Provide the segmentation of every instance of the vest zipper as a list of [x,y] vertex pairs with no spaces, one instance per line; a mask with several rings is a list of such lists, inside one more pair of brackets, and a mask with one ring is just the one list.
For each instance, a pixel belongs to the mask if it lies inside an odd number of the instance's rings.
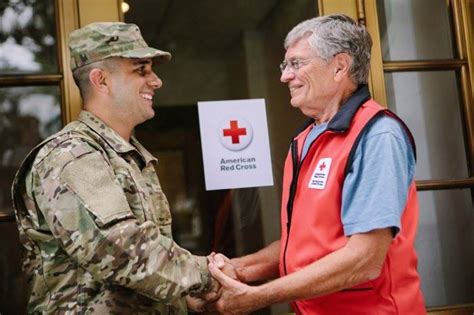
[[[283,263],[284,271],[285,275],[288,275],[286,261],[286,256],[289,239],[290,233],[293,205],[296,192],[298,179],[301,166],[308,155],[309,152],[314,143],[324,134],[328,132],[328,130],[325,130],[315,138],[308,148],[307,153],[300,163],[298,163],[298,144],[297,140],[293,139],[291,143],[291,150],[293,166],[293,174],[292,181],[290,187],[290,192],[287,205],[287,221],[286,225],[287,229],[287,234],[283,256]],[[294,300],[293,304],[296,309],[296,314],[303,314],[299,308],[297,302]]]
[[301,166],[308,155],[313,144],[324,134],[330,132],[337,133],[341,132],[326,129],[317,136],[312,142],[308,148],[307,153],[303,159],[298,164],[298,141],[295,139],[292,140],[291,145],[291,151],[293,166],[293,176],[292,178],[287,206],[287,221],[286,225],[287,231],[287,236],[284,249],[283,258],[283,262],[284,272],[287,276],[286,253],[289,240],[291,224],[293,207],[297,186],[298,179]]

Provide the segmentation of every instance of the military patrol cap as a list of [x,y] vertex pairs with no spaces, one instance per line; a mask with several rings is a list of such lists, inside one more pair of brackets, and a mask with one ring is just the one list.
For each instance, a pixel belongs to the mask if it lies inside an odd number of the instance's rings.
[[168,52],[149,47],[143,38],[137,25],[120,22],[99,22],[89,24],[80,29],[74,31],[70,33],[69,47],[71,55],[71,70],[74,70],[85,65],[111,57],[138,58],[152,58],[159,57],[166,61],[171,60],[171,54]]

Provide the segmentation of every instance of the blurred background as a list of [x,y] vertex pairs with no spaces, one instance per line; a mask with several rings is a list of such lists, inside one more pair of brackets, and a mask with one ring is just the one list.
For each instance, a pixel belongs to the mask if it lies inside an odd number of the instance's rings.
[[[205,255],[214,249],[232,257],[250,253],[279,238],[280,230],[279,221],[282,168],[291,137],[304,118],[299,111],[290,107],[288,89],[279,81],[280,73],[278,66],[284,56],[283,41],[288,31],[300,21],[322,14],[343,12],[366,24],[374,40],[370,85],[373,97],[402,117],[414,133],[418,154],[416,176],[421,208],[418,236],[416,244],[424,294],[432,314],[471,314],[474,307],[474,212],[472,200],[474,153],[473,48],[473,32],[474,0],[292,0],[228,0],[224,2],[215,0],[186,1],[182,0],[0,0],[0,314],[20,314],[25,312],[25,288],[21,270],[21,250],[11,205],[10,190],[12,179],[21,161],[32,147],[76,117],[80,110],[80,100],[69,71],[67,44],[69,31],[94,21],[122,21],[138,24],[148,45],[172,52],[173,58],[170,63],[157,65],[155,70],[164,83],[154,98],[155,118],[137,127],[136,136],[159,160],[157,169],[161,183],[172,207],[174,240],[196,254]],[[197,101],[265,98],[274,178],[274,187],[205,191],[197,110]],[[288,305],[278,305],[258,312],[258,314],[281,314],[289,311]]]

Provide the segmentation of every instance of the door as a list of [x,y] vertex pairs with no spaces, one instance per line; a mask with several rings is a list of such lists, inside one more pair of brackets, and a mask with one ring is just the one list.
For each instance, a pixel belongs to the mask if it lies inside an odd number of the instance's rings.
[[374,41],[371,74],[371,89],[375,98],[400,116],[407,123],[414,135],[418,153],[416,173],[415,177],[420,201],[420,218],[416,244],[423,291],[428,308],[434,311],[449,310],[470,313],[474,307],[474,211],[472,202],[474,181],[473,172],[473,96],[472,83],[473,29],[472,20],[474,1],[418,0],[403,1],[383,0],[366,0],[362,1],[320,1],[321,14],[327,14],[341,10],[367,25]]

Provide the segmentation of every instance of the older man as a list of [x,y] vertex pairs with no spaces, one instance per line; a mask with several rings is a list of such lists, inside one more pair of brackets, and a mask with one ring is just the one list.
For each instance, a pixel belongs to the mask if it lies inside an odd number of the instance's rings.
[[151,68],[154,59],[166,61],[172,57],[169,53],[149,47],[143,39],[137,25],[121,23],[93,23],[70,34],[71,68],[83,100],[83,109],[78,119],[33,149],[17,173],[12,190],[21,240],[26,250],[25,270],[29,279],[30,291],[28,313],[129,314],[187,314],[184,296],[188,294],[198,294],[218,287],[209,275],[206,257],[195,256],[173,242],[169,206],[154,169],[157,160],[131,135],[134,127],[154,116],[153,101],[154,92],[163,85]]
[[414,242],[418,216],[418,202],[413,178],[415,158],[414,142],[409,130],[397,116],[383,108],[370,98],[367,82],[369,69],[371,40],[366,28],[344,15],[330,15],[316,18],[302,22],[289,33],[285,41],[286,55],[281,67],[281,81],[289,86],[292,106],[297,108],[310,119],[292,140],[284,171],[281,220],[282,230],[281,239],[257,253],[232,260],[240,269],[239,278],[247,282],[266,279],[279,274],[281,278],[256,287],[249,286],[227,278],[211,264],[209,269],[223,286],[224,294],[214,306],[223,313],[245,313],[274,303],[292,301],[293,308],[299,314],[425,314],[425,309],[420,286]]

